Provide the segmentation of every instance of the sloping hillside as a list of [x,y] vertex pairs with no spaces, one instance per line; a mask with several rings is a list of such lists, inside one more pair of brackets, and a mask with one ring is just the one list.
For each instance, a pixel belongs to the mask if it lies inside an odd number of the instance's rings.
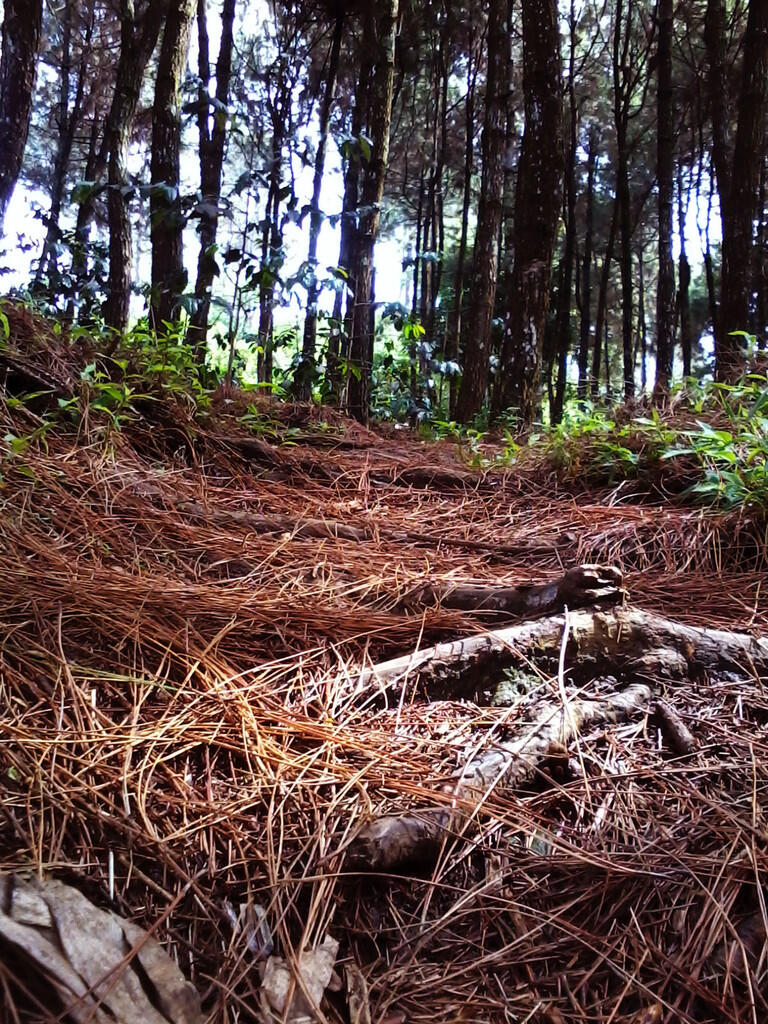
[[[613,487],[565,489],[543,461],[512,469],[471,470],[454,444],[365,430],[324,409],[220,391],[192,403],[166,369],[142,378],[126,356],[113,376],[96,366],[86,338],[72,344],[42,321],[9,307],[9,335],[0,353],[3,386],[0,460],[0,680],[2,703],[0,856],[7,871],[32,866],[76,884],[93,900],[157,932],[199,990],[209,1022],[263,1020],[259,966],[273,952],[289,958],[331,935],[340,942],[337,985],[322,1001],[326,1021],[742,1021],[763,1015],[761,894],[764,886],[768,703],[760,673],[706,673],[659,688],[696,738],[695,754],[671,754],[646,707],[623,723],[587,727],[565,752],[563,774],[539,772],[520,789],[492,788],[455,836],[449,828],[435,863],[395,876],[361,874],[345,866],[344,850],[371,818],[443,800],[456,769],[535,713],[536,693],[510,708],[405,689],[397,701],[359,697],[359,670],[369,664],[510,623],[510,617],[440,601],[453,585],[543,583],[584,562],[620,568],[632,605],[698,626],[768,633],[765,525],[748,517],[651,500],[621,504]],[[42,1019],[34,1000],[56,1000],[12,965],[0,967],[2,1019]],[[567,678],[536,669],[544,695],[605,693],[605,680]],[[363,974],[370,1017],[350,1008],[350,962]]]

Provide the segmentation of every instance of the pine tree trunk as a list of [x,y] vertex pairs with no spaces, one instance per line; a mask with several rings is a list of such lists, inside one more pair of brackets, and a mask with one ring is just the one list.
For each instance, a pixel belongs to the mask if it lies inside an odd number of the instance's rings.
[[388,157],[394,75],[395,49],[399,0],[385,0],[375,16],[365,19],[375,32],[374,50],[376,57],[371,82],[369,112],[369,135],[371,142],[371,153],[362,173],[362,205],[359,211],[355,268],[355,302],[351,336],[350,363],[353,369],[348,388],[348,412],[361,422],[367,422],[369,414],[372,374],[373,344],[372,320],[373,292],[373,259],[380,218],[380,208]]
[[[354,282],[353,278],[357,235],[357,209],[359,197],[360,171],[360,154],[354,145],[350,150],[345,171],[338,266],[347,276],[347,289],[336,289],[328,347],[325,387],[329,402],[338,403],[343,385],[340,358],[348,359],[349,345],[354,307]],[[355,91],[351,130],[352,139],[357,141],[364,127],[371,73],[371,55],[363,48]]]
[[140,22],[135,19],[132,2],[123,0],[121,12],[121,40],[115,90],[105,129],[105,148],[108,155],[107,165],[109,244],[109,273],[107,298],[103,309],[106,325],[117,331],[123,331],[128,324],[133,268],[132,237],[127,198],[131,191],[127,178],[127,157],[145,69],[157,43],[167,4],[156,0],[149,3]]
[[[600,377],[601,349],[603,342],[603,331],[606,320],[607,297],[611,266],[618,224],[618,199],[614,199],[613,210],[610,231],[602,266],[595,325],[592,366],[590,382],[590,394],[593,401],[598,398]],[[606,358],[606,383],[608,383],[609,365]]]
[[216,241],[227,123],[220,109],[228,106],[234,41],[232,33],[237,0],[224,0],[221,16],[221,33],[216,70],[216,100],[221,106],[211,121],[209,94],[211,71],[207,18],[206,0],[197,0],[198,50],[198,72],[200,83],[198,98],[199,157],[202,201],[198,231],[200,242],[194,295],[197,305],[191,317],[186,342],[194,349],[198,363],[204,363],[213,283],[218,270],[213,252]]
[[[750,322],[753,225],[756,217],[760,170],[764,157],[765,121],[768,110],[768,4],[763,0],[750,0],[744,42],[741,89],[738,105],[737,129],[729,178],[723,164],[727,158],[713,146],[720,197],[723,233],[722,252],[721,297],[718,328],[716,332],[716,377],[723,381],[735,381],[746,367],[743,339],[730,332],[748,330]],[[720,62],[723,43],[717,35],[723,27],[724,16],[721,0],[709,0],[707,15],[708,27],[707,39],[709,51],[712,92],[722,84],[724,73]],[[713,126],[719,112],[713,93]],[[718,125],[713,133],[716,141],[724,130]]]
[[[71,266],[72,276],[75,282],[73,290],[79,301],[78,318],[81,323],[92,311],[92,301],[85,299],[84,286],[89,274],[89,253],[90,229],[95,203],[92,193],[78,205],[75,230],[75,241]],[[100,159],[99,140],[103,123],[96,110],[94,111],[89,134],[88,148],[83,175],[83,181],[94,182],[104,172],[105,168]],[[74,295],[67,308],[70,317],[74,316],[75,300]]]
[[190,31],[194,12],[193,0],[171,0],[162,40],[155,87],[152,132],[150,212],[152,252],[152,287],[150,313],[150,323],[160,332],[164,323],[177,319],[179,311],[178,301],[186,286],[187,278],[183,260],[183,222],[180,200],[181,92],[182,81],[186,70]]
[[299,400],[306,401],[310,398],[316,365],[315,360],[319,289],[317,278],[317,250],[323,217],[320,202],[330,118],[339,65],[344,25],[344,16],[341,12],[336,19],[330,47],[327,72],[320,115],[319,132],[314,168],[313,190],[311,204],[307,263],[310,269],[311,277],[308,287],[301,360],[294,375],[294,391]]
[[648,383],[647,362],[647,330],[645,301],[645,271],[644,250],[641,242],[638,248],[637,254],[638,268],[638,308],[637,341],[636,349],[640,356],[641,390],[641,394],[645,395]]
[[768,326],[766,319],[768,315],[768,296],[766,292],[768,283],[766,276],[766,160],[764,156],[760,174],[759,208],[755,250],[754,290],[756,294],[754,334],[757,338],[757,346],[760,351],[765,350],[767,340],[766,333]]
[[2,30],[2,54],[0,58],[0,235],[3,230],[4,217],[20,173],[28,134],[37,61],[42,29],[42,0],[5,0]]
[[684,378],[690,377],[692,370],[692,345],[690,311],[690,285],[691,275],[686,248],[685,222],[689,204],[683,198],[683,186],[682,169],[678,166],[678,233],[680,241],[680,251],[678,265],[678,306],[680,321],[680,339]]
[[488,383],[491,341],[491,326],[495,302],[498,268],[498,240],[502,214],[506,139],[506,96],[510,55],[510,39],[507,21],[507,0],[490,0],[488,19],[488,64],[482,144],[482,180],[471,275],[470,306],[468,317],[472,329],[468,333],[465,347],[463,372],[456,402],[455,415],[458,422],[469,423],[482,407]]
[[617,0],[613,44],[614,118],[617,150],[616,195],[618,206],[620,245],[620,265],[622,301],[622,337],[624,398],[628,401],[634,394],[634,372],[632,339],[633,325],[632,246],[631,204],[629,175],[628,126],[630,101],[628,75],[628,55],[631,31],[631,6],[625,16],[623,0]]
[[31,288],[33,292],[43,289],[43,277],[47,275],[49,295],[52,272],[56,266],[54,247],[60,235],[60,220],[64,197],[65,182],[76,131],[82,112],[88,61],[94,25],[94,0],[90,0],[84,19],[85,29],[72,109],[70,110],[72,68],[73,60],[72,32],[75,9],[74,0],[67,0],[62,15],[62,51],[58,107],[56,117],[56,149],[50,193],[51,204],[46,221],[46,234]]
[[[459,352],[459,343],[462,327],[462,313],[471,193],[471,185],[474,157],[474,95],[476,71],[473,64],[474,48],[474,34],[470,24],[470,35],[467,76],[467,92],[465,102],[465,136],[461,224],[456,266],[453,282],[453,307],[447,320],[444,348],[446,362],[457,363]],[[450,377],[449,417],[454,420],[458,393],[458,378],[454,372]]]
[[563,168],[561,67],[558,11],[555,0],[540,0],[523,4],[523,82],[525,106],[525,125],[516,190],[514,237],[514,261],[509,309],[505,311],[505,325],[498,385],[494,399],[494,410],[516,407],[523,430],[530,430],[538,411],[540,371],[543,339],[549,302],[552,257],[560,205]]
[[571,306],[576,243],[576,177],[578,114],[575,92],[576,21],[575,2],[571,0],[570,9],[569,34],[570,40],[568,78],[569,118],[569,141],[565,169],[565,240],[563,256],[561,287],[558,297],[555,346],[558,373],[554,399],[550,412],[552,424],[560,423],[563,415],[567,377],[567,360],[571,345]]
[[656,317],[657,351],[655,381],[653,397],[655,402],[662,402],[670,390],[673,366],[675,310],[675,289],[672,244],[674,187],[674,154],[675,136],[672,67],[673,0],[659,0],[657,17],[658,25],[657,72],[658,78],[657,101],[657,171],[658,193],[658,252],[659,266],[656,301]]
[[595,129],[591,128],[589,134],[588,151],[586,205],[586,222],[583,259],[582,264],[580,340],[578,361],[579,369],[578,394],[580,399],[585,399],[588,389],[588,372],[590,345],[592,280],[591,276],[594,222],[594,181],[597,152],[597,138]]
[[274,338],[273,333],[274,322],[275,262],[281,239],[279,222],[280,184],[282,169],[283,135],[284,125],[282,115],[287,100],[286,91],[283,87],[278,101],[272,109],[273,130],[272,135],[268,201],[263,225],[261,269],[259,287],[259,320],[258,335],[261,352],[260,364],[261,368],[260,382],[272,384]]

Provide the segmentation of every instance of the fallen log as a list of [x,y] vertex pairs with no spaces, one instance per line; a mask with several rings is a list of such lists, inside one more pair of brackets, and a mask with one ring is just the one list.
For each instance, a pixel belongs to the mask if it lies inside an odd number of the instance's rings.
[[[597,671],[618,672],[642,680],[697,678],[709,671],[768,672],[768,639],[720,630],[692,627],[637,608],[617,608],[606,611],[582,610],[568,613],[569,638],[565,655],[566,667],[587,660]],[[419,687],[429,695],[431,689],[444,700],[471,696],[479,682],[487,685],[489,677],[516,662],[557,657],[566,625],[565,615],[556,615],[441,644],[361,670],[356,679],[356,697],[361,701],[398,694],[405,682],[412,691]]]
[[616,567],[586,564],[568,570],[560,577],[547,583],[504,587],[474,584],[457,584],[442,588],[428,586],[423,593],[423,599],[437,601],[442,607],[471,611],[476,614],[491,613],[530,617],[562,610],[566,608],[579,608],[589,605],[618,604],[625,595],[622,589],[622,572]]
[[448,833],[459,832],[490,793],[497,788],[512,789],[530,778],[544,760],[565,747],[587,726],[624,720],[647,703],[650,696],[650,687],[636,683],[625,690],[597,700],[573,700],[564,706],[548,702],[543,704],[537,720],[513,739],[495,744],[493,748],[472,759],[460,772],[455,782],[441,787],[441,793],[451,799],[442,804],[398,815],[387,815],[372,822],[357,835],[347,850],[345,868],[349,870],[393,871],[414,863],[426,863],[434,861]]

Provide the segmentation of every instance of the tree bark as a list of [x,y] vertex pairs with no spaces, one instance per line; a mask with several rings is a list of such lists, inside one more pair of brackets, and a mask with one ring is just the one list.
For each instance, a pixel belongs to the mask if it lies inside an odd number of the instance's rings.
[[633,326],[632,246],[631,201],[629,177],[629,152],[628,133],[630,98],[630,90],[628,60],[632,20],[630,7],[625,16],[624,0],[617,0],[613,42],[614,119],[617,145],[616,194],[619,223],[622,308],[623,391],[625,400],[632,398],[635,389],[632,340]]
[[766,159],[764,155],[760,174],[759,207],[755,249],[754,282],[754,289],[756,293],[754,333],[756,334],[758,351],[765,350],[768,339],[767,333],[768,327],[768,287],[766,257],[766,199],[767,195],[766,180]]
[[351,335],[350,364],[353,369],[348,386],[348,412],[363,424],[369,418],[374,336],[371,330],[373,264],[374,250],[380,219],[380,207],[388,159],[394,72],[395,46],[399,5],[398,0],[386,0],[375,15],[371,14],[366,20],[374,35],[370,42],[376,55],[371,81],[369,112],[370,157],[362,171],[362,189],[358,228],[354,281],[354,310]]
[[656,368],[653,398],[656,403],[663,402],[668,395],[672,377],[674,348],[675,306],[675,289],[672,245],[674,186],[674,158],[675,136],[672,69],[673,0],[658,0],[657,91],[657,174],[658,196],[658,254],[659,266],[656,301]]
[[344,27],[344,14],[340,13],[336,18],[328,58],[328,65],[320,114],[319,133],[315,158],[311,206],[307,263],[310,275],[310,281],[308,286],[301,359],[294,374],[294,392],[299,400],[306,401],[310,398],[316,366],[315,359],[319,290],[317,276],[317,249],[323,218],[320,202],[330,118],[337,78]]
[[634,360],[636,364],[638,350],[640,357],[641,389],[642,396],[646,393],[648,381],[647,360],[647,333],[646,312],[644,247],[641,242],[637,250],[638,276],[638,305],[637,328],[637,342]]
[[46,287],[50,295],[51,278],[56,268],[54,248],[60,236],[60,220],[64,197],[65,183],[76,133],[81,119],[94,25],[94,0],[89,0],[80,16],[85,24],[85,28],[77,74],[74,99],[71,101],[71,85],[73,62],[72,32],[76,14],[74,0],[67,0],[63,13],[61,66],[56,124],[57,137],[50,196],[51,204],[46,220],[46,234],[32,285],[32,292],[43,288],[43,278],[47,277]]
[[569,101],[569,141],[565,165],[565,240],[562,261],[561,287],[558,296],[555,349],[557,364],[557,380],[553,405],[550,411],[551,424],[561,423],[564,410],[568,356],[571,346],[571,304],[576,245],[576,169],[578,138],[578,113],[575,91],[576,23],[575,1],[570,1],[569,36],[570,40],[567,90]]
[[597,137],[596,130],[592,125],[589,132],[587,172],[586,221],[583,258],[582,263],[580,336],[578,364],[579,375],[578,384],[578,397],[583,400],[587,395],[588,387],[588,372],[590,348],[592,284],[592,264],[594,221],[594,181],[597,156]]
[[494,397],[494,412],[513,406],[518,412],[520,424],[525,431],[531,429],[538,410],[542,345],[549,302],[552,257],[560,205],[563,164],[562,133],[562,100],[559,19],[556,0],[542,0],[523,4],[523,81],[525,108],[525,127],[518,173],[515,205],[514,258],[509,307],[506,311],[498,383]]
[[5,0],[2,33],[2,54],[0,58],[0,234],[3,230],[5,214],[21,170],[28,134],[38,54],[41,38],[43,0]]
[[735,143],[731,138],[731,99],[728,83],[726,48],[726,14],[723,0],[708,0],[705,21],[705,37],[709,67],[708,79],[710,108],[712,113],[712,154],[719,198],[723,237],[720,301],[715,324],[715,374],[718,380],[734,381],[743,373],[746,366],[743,339],[729,332],[747,330],[750,323],[751,276],[749,270],[760,169],[764,156],[765,118],[768,102],[768,8],[759,0],[751,0],[747,16]]
[[152,132],[150,210],[152,256],[150,322],[157,331],[164,330],[163,325],[178,319],[178,301],[186,286],[187,278],[183,260],[183,220],[180,198],[181,87],[187,63],[190,30],[194,11],[193,0],[171,0],[164,29],[155,85]]
[[[447,319],[444,349],[446,362],[457,364],[459,356],[459,343],[462,331],[462,307],[464,299],[465,273],[471,193],[471,183],[474,159],[474,99],[476,72],[474,61],[474,33],[471,24],[468,53],[467,90],[465,101],[465,129],[461,224],[456,266],[453,282],[453,307]],[[455,372],[450,377],[449,417],[453,420],[456,414],[456,406],[458,394],[458,378]]]
[[[606,319],[607,297],[611,266],[618,224],[618,197],[614,200],[612,217],[608,240],[602,266],[595,325],[592,366],[590,381],[590,395],[593,400],[597,399],[599,392],[601,353],[603,337],[603,330]],[[606,358],[606,382],[608,382],[609,366]]]
[[687,256],[685,226],[686,217],[689,205],[683,198],[683,187],[682,168],[678,167],[678,231],[680,242],[680,251],[678,265],[678,306],[680,322],[680,339],[684,378],[690,378],[692,371],[692,344],[690,310],[690,291],[691,271]]
[[[632,607],[598,611],[582,610],[568,613],[568,640],[566,666],[585,658],[596,672],[623,672],[628,679],[678,680],[707,671],[741,671],[750,674],[768,671],[768,638],[756,638],[746,634],[688,626]],[[566,627],[565,615],[556,615],[441,644],[362,670],[356,680],[355,699],[361,702],[372,697],[397,697],[405,680],[410,688],[418,687],[429,696],[431,686],[442,699],[461,699],[471,696],[479,684],[486,688],[489,675],[535,654],[537,658],[558,656]]]
[[204,363],[213,283],[217,270],[214,248],[216,243],[227,121],[225,113],[228,106],[234,41],[233,28],[237,0],[224,0],[221,16],[221,33],[216,70],[216,107],[212,120],[209,93],[211,72],[210,51],[207,23],[207,0],[197,0],[198,52],[198,73],[200,81],[198,101],[199,162],[202,200],[198,232],[200,241],[194,296],[196,301],[196,307],[190,319],[187,342],[195,352],[198,363]]
[[127,157],[145,69],[155,47],[167,8],[167,0],[149,0],[140,19],[135,15],[133,2],[121,0],[121,40],[114,95],[105,128],[105,148],[107,155],[107,205],[109,229],[109,267],[108,292],[104,308],[104,316],[107,326],[119,332],[126,328],[129,316],[133,266],[132,235],[127,198],[131,191],[127,178]]
[[[746,363],[743,339],[730,332],[748,330],[750,322],[753,226],[756,215],[760,170],[764,157],[765,121],[768,110],[768,4],[763,0],[750,0],[744,42],[741,91],[738,106],[738,121],[729,183],[718,176],[723,228],[721,295],[718,331],[716,335],[716,378],[723,381],[734,381],[745,371]],[[713,6],[718,6],[717,0],[709,0]]]
[[274,340],[273,336],[274,318],[274,300],[277,256],[281,241],[279,216],[284,124],[282,118],[286,100],[287,90],[281,88],[279,98],[272,107],[272,136],[270,162],[269,187],[263,226],[260,276],[259,285],[259,318],[258,335],[260,352],[259,363],[259,382],[272,384]]
[[506,147],[506,95],[509,85],[510,36],[507,22],[508,0],[490,0],[488,11],[488,65],[485,99],[485,114],[482,137],[482,179],[471,274],[471,293],[469,319],[473,329],[467,335],[463,363],[463,371],[455,407],[455,417],[461,423],[469,422],[481,409],[487,388],[490,361],[491,329],[495,301],[498,269],[498,238],[501,221],[504,178],[504,158]]
[[[347,289],[338,288],[334,300],[328,350],[326,373],[326,391],[331,402],[338,403],[343,385],[340,359],[348,357],[354,307],[354,281],[350,275],[354,273],[355,254],[357,249],[357,210],[359,195],[361,164],[361,154],[353,140],[345,168],[338,267],[347,275]],[[351,129],[352,139],[358,140],[364,126],[372,66],[370,53],[363,49],[361,55],[355,90]]]
[[622,573],[614,567],[586,564],[567,571],[559,578],[549,583],[512,587],[478,584],[455,584],[442,587],[427,586],[420,594],[421,602],[435,600],[443,607],[469,611],[480,615],[528,617],[553,613],[567,607],[571,609],[592,605],[617,604],[626,595],[622,588]]

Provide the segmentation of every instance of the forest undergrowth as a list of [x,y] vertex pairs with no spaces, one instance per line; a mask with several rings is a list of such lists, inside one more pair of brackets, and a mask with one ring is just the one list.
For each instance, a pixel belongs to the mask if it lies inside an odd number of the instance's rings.
[[[338,980],[322,1001],[325,1021],[540,1021],[551,1022],[758,1021],[766,1017],[765,963],[749,956],[765,941],[764,916],[768,701],[761,676],[690,680],[666,695],[698,739],[695,757],[670,757],[647,714],[582,736],[571,752],[579,770],[563,782],[490,792],[466,828],[447,836],[435,866],[403,875],[361,875],[345,867],[344,852],[362,823],[431,800],[471,751],[493,744],[511,725],[513,710],[407,693],[400,702],[360,701],[356,678],[365,665],[489,629],[489,618],[424,600],[425,591],[466,582],[515,585],[549,580],[581,562],[620,568],[632,604],[694,625],[768,634],[766,517],[757,500],[716,508],[702,506],[692,449],[657,463],[660,476],[584,473],[596,432],[565,436],[508,458],[485,441],[481,469],[455,440],[423,441],[407,431],[367,429],[317,405],[283,403],[235,389],[206,392],[181,387],[189,368],[167,354],[139,373],[129,352],[112,353],[118,374],[94,357],[87,336],[73,340],[17,307],[6,307],[0,464],[0,686],[2,697],[0,860],[3,870],[35,869],[73,882],[92,899],[147,928],[153,927],[199,991],[210,1023],[269,1019],[261,997],[259,967],[273,951],[292,961],[329,935],[340,941]],[[4,961],[0,966],[2,1019],[48,1020],[57,995]],[[706,411],[680,411],[682,429],[705,431]],[[558,693],[558,678],[542,676],[541,687]],[[709,426],[724,433],[722,410]]]

